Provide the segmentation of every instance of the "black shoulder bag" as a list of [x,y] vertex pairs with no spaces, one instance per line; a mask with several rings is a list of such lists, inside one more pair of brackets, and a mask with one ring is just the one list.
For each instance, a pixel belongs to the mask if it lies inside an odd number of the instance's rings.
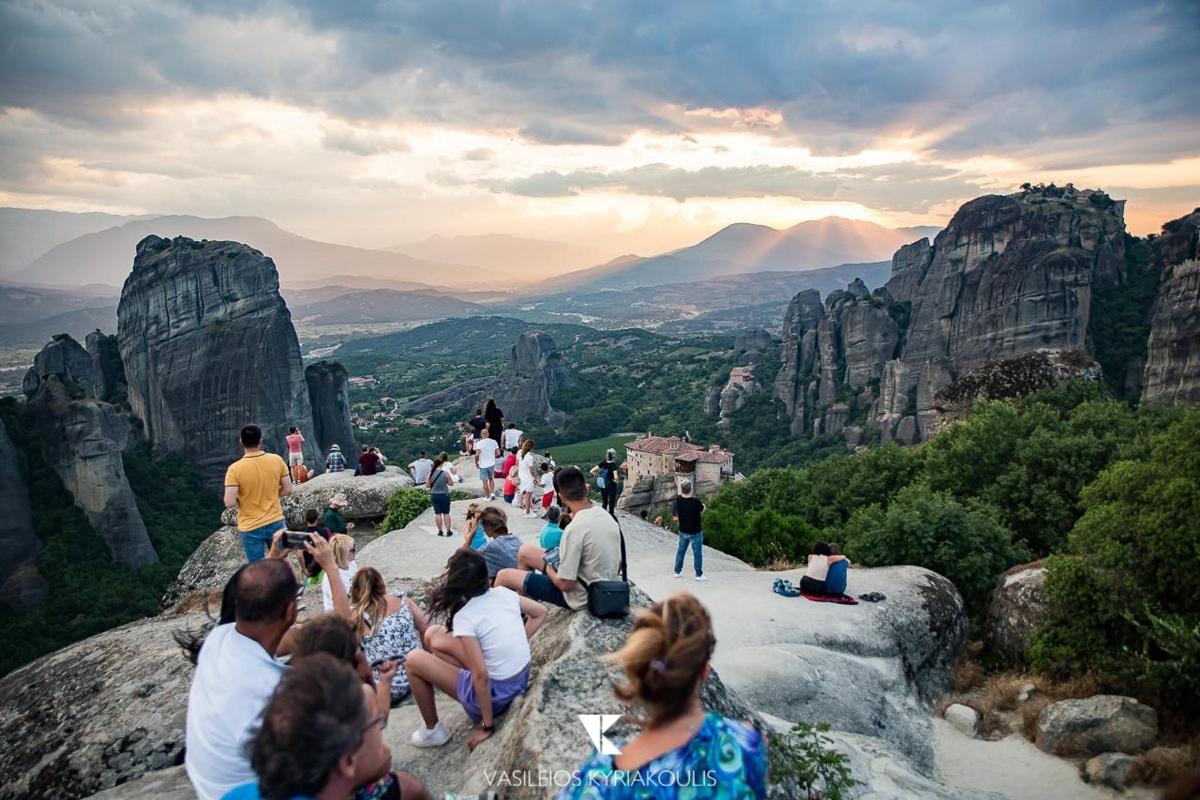
[[594,616],[601,618],[622,618],[628,615],[630,603],[630,591],[627,574],[627,564],[626,549],[622,531],[618,522],[621,554],[620,565],[620,580],[604,580],[588,583],[580,580],[588,595],[588,611]]

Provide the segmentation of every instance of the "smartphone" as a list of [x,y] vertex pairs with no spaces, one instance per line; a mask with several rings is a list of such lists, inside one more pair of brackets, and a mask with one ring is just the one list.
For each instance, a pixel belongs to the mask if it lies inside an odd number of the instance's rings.
[[310,538],[311,534],[305,532],[285,531],[283,543],[285,548],[292,549],[303,549],[304,545],[310,542]]

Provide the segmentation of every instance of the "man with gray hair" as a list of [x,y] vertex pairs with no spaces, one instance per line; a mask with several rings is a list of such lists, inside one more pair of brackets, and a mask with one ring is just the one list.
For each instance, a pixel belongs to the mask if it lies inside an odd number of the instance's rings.
[[674,578],[681,578],[685,554],[690,545],[693,550],[693,561],[696,581],[708,580],[703,574],[702,558],[703,537],[701,519],[705,506],[700,500],[692,495],[693,487],[689,480],[684,480],[680,485],[680,495],[674,500],[673,517],[679,528],[679,539],[674,568]]

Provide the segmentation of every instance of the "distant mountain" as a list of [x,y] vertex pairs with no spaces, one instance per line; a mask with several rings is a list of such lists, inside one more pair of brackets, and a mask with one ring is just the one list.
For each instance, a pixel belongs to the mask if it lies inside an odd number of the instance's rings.
[[119,298],[119,290],[112,287],[82,287],[77,290],[48,289],[6,285],[0,287],[0,318],[6,325],[36,321],[87,308],[115,307]]
[[471,316],[487,312],[483,306],[449,297],[425,292],[410,292],[382,289],[348,293],[322,301],[291,307],[292,317],[296,322],[312,325],[405,322]]
[[85,234],[91,233],[147,217],[141,216],[122,216],[103,213],[73,213],[45,210],[2,207],[0,211],[0,276],[10,276],[26,268],[29,264],[55,246]]
[[195,239],[229,240],[248,244],[273,259],[283,282],[322,278],[336,274],[371,276],[385,275],[403,281],[417,278],[434,279],[441,285],[472,288],[497,278],[496,274],[479,267],[430,262],[395,253],[319,242],[285,231],[266,219],[255,217],[233,217],[210,219],[191,216],[164,216],[129,223],[79,237],[51,249],[18,274],[17,278],[52,285],[75,285],[81,280],[122,285],[131,268],[136,243],[150,233],[169,238],[182,235]]
[[547,282],[541,288],[557,290],[623,289],[711,279],[721,276],[766,271],[802,271],[848,263],[877,262],[887,259],[902,245],[936,233],[938,229],[930,227],[891,229],[866,221],[829,217],[801,223],[785,230],[745,223],[730,225],[695,245],[657,256],[634,259],[623,258],[592,268],[568,274]]
[[448,237],[435,235],[418,242],[394,245],[386,249],[421,259],[478,266],[503,270],[511,283],[526,283],[530,280],[559,275],[568,270],[577,270],[612,258],[615,253],[598,248],[556,241],[525,238],[502,234]]
[[107,333],[115,333],[117,325],[117,308],[115,302],[109,306],[73,310],[42,318],[16,323],[0,325],[0,345],[17,345],[42,346],[56,334],[67,333],[77,340],[82,342],[86,334],[98,328]]

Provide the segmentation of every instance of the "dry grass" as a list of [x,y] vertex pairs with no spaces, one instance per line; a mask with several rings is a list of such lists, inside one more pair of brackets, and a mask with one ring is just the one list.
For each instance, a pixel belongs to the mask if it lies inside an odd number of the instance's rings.
[[1136,757],[1130,776],[1131,782],[1159,786],[1168,784],[1186,775],[1200,770],[1200,737],[1185,745],[1173,747],[1158,746]]
[[782,572],[803,569],[806,565],[802,563],[796,563],[784,557],[777,557],[758,567],[758,569],[763,571]]
[[959,694],[973,691],[984,682],[984,672],[979,663],[968,655],[964,655],[958,659],[952,667],[950,675],[950,683],[952,691]]
[[1032,697],[1020,707],[1021,729],[1023,734],[1030,742],[1036,742],[1038,720],[1042,711],[1055,700],[1043,694],[1039,694]]

